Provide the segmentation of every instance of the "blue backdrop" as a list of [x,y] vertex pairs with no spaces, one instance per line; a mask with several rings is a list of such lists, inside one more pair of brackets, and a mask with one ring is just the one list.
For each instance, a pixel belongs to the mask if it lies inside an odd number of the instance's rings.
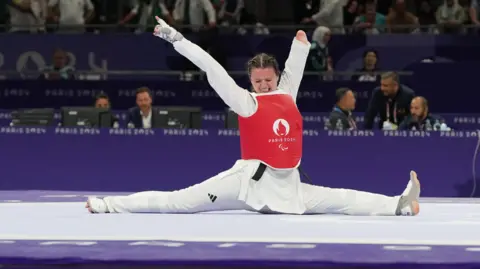
[[[428,98],[433,112],[450,113],[480,113],[476,100],[480,99],[480,91],[473,90],[478,83],[478,73],[480,57],[480,40],[476,36],[391,35],[378,36],[333,36],[330,47],[336,71],[352,71],[361,67],[363,51],[374,48],[379,54],[379,70],[403,70],[412,71],[415,75],[402,78],[402,82],[412,87],[419,94]],[[126,34],[82,35],[0,35],[0,72],[8,70],[27,71],[37,70],[50,62],[54,48],[62,48],[69,52],[70,64],[81,70],[164,70],[178,67],[181,56],[173,50],[171,45],[153,37],[149,34],[139,35]],[[168,105],[201,105],[207,110],[222,110],[225,106],[204,82],[185,83],[176,81],[177,76],[142,76],[114,75],[107,78],[112,82],[75,83],[55,84],[35,82],[11,81],[3,83],[0,101],[0,108],[32,107],[91,104],[93,95],[99,91],[105,91],[111,95],[116,109],[123,109],[135,105],[131,94],[136,88],[145,85],[154,89],[157,104]],[[267,52],[276,55],[282,65],[287,56],[293,35],[249,36],[223,35],[218,37],[217,43],[221,44],[227,56],[228,70],[243,70],[246,59],[258,52]],[[349,82],[349,76],[336,76],[337,82],[321,82],[315,77],[305,77],[302,84],[299,103],[302,110],[306,112],[330,111],[334,100],[334,89],[343,86],[350,87],[358,93],[359,100],[358,111],[364,111],[368,96],[375,84]],[[237,82],[244,87],[248,87],[248,82],[245,77],[238,77]],[[437,63],[432,65],[421,62],[427,58],[434,58]],[[9,75],[9,79],[19,78],[18,75]]]
[[[0,183],[0,190],[60,190],[83,191],[139,191],[152,189],[171,190],[182,188],[195,184],[231,167],[239,157],[239,138],[236,130],[209,129],[197,130],[107,130],[16,128],[0,127],[0,147],[2,151],[2,179]],[[418,132],[388,132],[384,133],[364,132],[341,133],[307,129],[304,133],[304,155],[302,166],[316,184],[334,187],[350,188],[393,195],[399,194],[406,186],[411,168],[417,171],[421,178],[424,196],[469,196],[472,191],[472,162],[478,139],[477,132],[422,133]]]
[[[32,35],[10,34],[0,36],[0,70],[36,70],[46,64],[50,63],[54,49],[61,48],[70,52],[70,64],[81,70],[169,70],[180,57],[173,49],[171,45],[149,34],[137,35],[130,34],[76,35]],[[407,69],[426,58],[434,58],[438,61],[451,63],[456,62],[470,62],[480,60],[480,52],[478,48],[480,40],[475,36],[421,35],[398,35],[360,36],[333,36],[330,45],[330,49],[335,65],[335,69],[340,71],[360,69],[362,62],[362,54],[367,49],[376,49],[379,54],[379,69],[401,70]],[[274,54],[282,64],[288,54],[293,34],[287,35],[254,36],[220,35],[215,43],[222,44],[222,48],[229,59],[228,70],[244,70],[244,65],[247,58],[258,52],[265,52]],[[193,42],[197,39],[193,36],[189,36]]]
[[[201,106],[204,110],[215,111],[223,110],[227,107],[206,82],[200,81],[191,82],[171,81],[77,81],[52,82],[47,81],[5,81],[0,84],[0,108],[9,109],[36,107],[53,107],[87,105],[92,105],[94,101],[94,96],[101,92],[107,93],[110,97],[114,109],[125,109],[135,106],[135,90],[142,86],[148,86],[153,92],[155,105],[162,105]],[[415,90],[417,95],[423,95],[428,99],[431,111],[438,113],[480,113],[480,108],[477,100],[480,100],[480,91],[475,90],[477,82],[476,70],[467,67],[466,71],[472,73],[469,77],[463,76],[458,80],[446,74],[450,67],[439,65],[426,65],[423,69],[419,68],[414,80],[407,84]],[[367,106],[368,100],[372,91],[379,84],[356,82],[322,82],[306,78],[302,83],[297,102],[302,112],[326,112],[331,110],[335,101],[335,90],[340,87],[349,87],[357,93],[357,106],[356,111],[364,112]],[[239,85],[247,87],[247,83],[238,79]],[[454,69],[458,70],[462,64],[458,64]]]

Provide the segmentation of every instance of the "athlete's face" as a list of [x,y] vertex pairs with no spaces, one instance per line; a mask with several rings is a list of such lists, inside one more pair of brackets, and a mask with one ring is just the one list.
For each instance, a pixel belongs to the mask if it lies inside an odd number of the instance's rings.
[[265,68],[255,68],[251,70],[250,78],[253,89],[256,93],[264,93],[272,91],[277,90],[278,81],[278,77],[276,73],[274,68],[270,67]]

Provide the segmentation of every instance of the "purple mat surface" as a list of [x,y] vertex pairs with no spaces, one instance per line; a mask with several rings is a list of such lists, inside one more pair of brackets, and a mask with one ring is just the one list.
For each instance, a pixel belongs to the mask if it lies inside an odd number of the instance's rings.
[[297,266],[384,266],[403,265],[411,267],[452,268],[472,266],[480,266],[480,205],[476,199],[428,199],[424,201],[421,215],[417,217],[359,217],[330,215],[310,216],[264,215],[239,211],[218,212],[192,215],[130,214],[115,214],[97,215],[88,214],[83,207],[85,196],[102,194],[87,192],[26,191],[22,192],[0,192],[0,214],[2,221],[0,228],[0,264],[28,264],[32,265],[51,264],[172,265],[237,265],[270,266],[284,265]]

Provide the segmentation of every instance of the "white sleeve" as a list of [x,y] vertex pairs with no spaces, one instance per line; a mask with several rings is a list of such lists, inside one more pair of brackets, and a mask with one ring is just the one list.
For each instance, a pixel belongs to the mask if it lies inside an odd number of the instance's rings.
[[211,0],[202,0],[202,4],[205,12],[207,15],[209,23],[216,23],[216,13],[215,9],[210,1]]
[[282,90],[290,93],[294,99],[296,99],[300,85],[303,76],[306,63],[310,49],[310,43],[306,44],[294,38],[287,61],[286,61],[284,70],[281,76],[280,81],[278,88]]
[[225,69],[213,58],[206,52],[197,45],[184,38],[182,40],[173,43],[175,50],[185,57],[206,73],[209,84],[216,92],[220,97],[234,112],[243,117],[251,116],[256,111],[256,104],[254,99],[248,91],[238,86],[234,80],[229,75]]
[[236,8],[234,12],[235,15],[239,15],[241,11],[244,7],[245,6],[244,1],[245,0],[237,0],[237,4]]
[[312,16],[312,19],[318,22],[319,21],[323,20],[323,19],[331,14],[336,6],[341,3],[340,0],[328,0],[330,1],[325,1],[325,2],[320,9],[320,11]]
[[163,16],[167,16],[171,14],[170,13],[166,5],[165,4],[164,0],[160,0],[158,3],[158,7],[159,7]]
[[140,3],[136,0],[134,1],[130,1],[130,3],[134,4],[131,6],[132,8],[130,12],[130,13],[134,14],[138,14],[140,7]]

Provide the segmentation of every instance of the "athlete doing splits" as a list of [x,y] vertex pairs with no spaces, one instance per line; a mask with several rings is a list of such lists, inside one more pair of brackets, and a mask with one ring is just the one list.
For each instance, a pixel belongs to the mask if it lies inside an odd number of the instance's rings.
[[347,189],[334,189],[301,183],[298,167],[302,156],[302,117],[295,102],[310,47],[305,32],[298,31],[292,43],[290,53],[280,80],[280,72],[277,61],[271,56],[264,54],[255,55],[247,64],[253,93],[239,87],[223,68],[205,51],[185,38],[177,31],[162,20],[157,18],[158,24],[155,29],[154,35],[172,43],[175,50],[187,58],[205,72],[211,86],[231,109],[239,115],[241,159],[236,162],[233,167],[203,182],[185,189],[170,192],[148,191],[125,196],[92,197],[88,199],[86,206],[91,213],[194,213],[210,211],[237,210],[247,210],[265,213],[294,214],[331,214],[408,216],[419,214],[419,205],[420,185],[415,172],[410,172],[410,179],[406,188],[400,195],[392,197]]

